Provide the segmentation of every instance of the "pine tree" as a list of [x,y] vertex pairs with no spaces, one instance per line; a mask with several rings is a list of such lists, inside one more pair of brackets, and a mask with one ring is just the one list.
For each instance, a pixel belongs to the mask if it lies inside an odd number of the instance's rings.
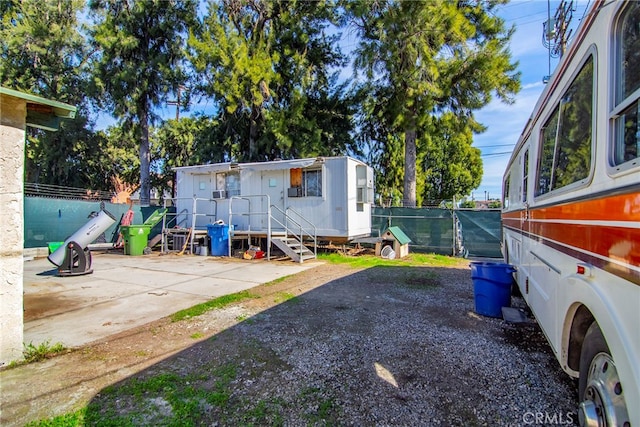
[[150,173],[151,160],[149,139],[150,126],[157,118],[154,108],[165,103],[168,96],[177,90],[187,79],[183,58],[187,32],[194,22],[197,2],[190,0],[173,1],[151,0],[92,0],[89,5],[96,23],[90,30],[93,45],[98,50],[94,65],[95,89],[102,95],[105,105],[112,110],[115,117],[122,121],[124,126],[133,130],[138,140],[140,164],[140,202],[142,206],[149,205],[151,184]]
[[[511,96],[519,90],[519,77],[507,47],[512,31],[505,28],[504,22],[492,12],[503,0],[465,1],[450,2],[445,0],[417,1],[383,1],[346,2],[345,6],[361,39],[356,55],[355,67],[364,72],[374,93],[386,95],[374,100],[379,111],[370,120],[384,116],[387,126],[385,134],[401,136],[404,146],[404,172],[403,205],[416,206],[419,173],[416,166],[424,155],[418,149],[442,150],[436,139],[430,138],[431,144],[425,143],[433,126],[438,124],[439,117],[448,112],[470,123],[469,128],[475,131],[480,129],[473,118],[473,112],[487,104],[495,93],[504,102],[512,102]],[[471,189],[461,185],[457,191],[465,192]]]
[[86,96],[88,77],[87,60],[90,54],[85,39],[79,30],[80,25],[76,17],[84,10],[83,0],[59,0],[55,1],[24,0],[0,2],[2,18],[0,30],[0,85],[73,105],[79,109],[75,120],[62,122],[58,132],[47,132],[36,129],[29,129],[26,144],[25,179],[29,182],[107,190],[110,185],[100,161],[102,140],[94,134],[89,116],[89,100]]
[[216,3],[212,3],[199,31],[190,38],[191,58],[200,80],[199,90],[207,96],[213,97],[220,107],[218,118],[225,129],[224,146],[230,148],[229,156],[236,161],[258,161],[319,155],[341,154],[354,147],[351,139],[353,104],[345,85],[338,83],[330,68],[343,65],[345,60],[337,45],[338,35],[327,35],[325,27],[337,19],[337,9],[332,2],[226,0]]

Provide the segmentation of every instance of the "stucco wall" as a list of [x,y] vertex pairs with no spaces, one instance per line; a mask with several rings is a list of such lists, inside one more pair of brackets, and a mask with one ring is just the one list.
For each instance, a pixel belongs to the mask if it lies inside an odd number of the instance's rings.
[[26,104],[25,100],[0,94],[0,222],[2,229],[0,236],[0,313],[0,366],[22,358],[23,340],[23,188]]

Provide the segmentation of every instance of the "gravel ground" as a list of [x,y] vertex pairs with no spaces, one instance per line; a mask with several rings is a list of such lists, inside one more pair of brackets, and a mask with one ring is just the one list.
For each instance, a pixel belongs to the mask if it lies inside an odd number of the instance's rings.
[[[225,364],[235,366],[228,405],[207,409],[200,420],[203,424],[235,425],[244,423],[300,425],[315,424],[355,425],[441,425],[445,426],[550,424],[556,422],[570,425],[575,419],[575,386],[561,371],[536,325],[511,325],[501,320],[479,316],[473,312],[473,293],[468,269],[444,268],[437,269],[419,268],[380,267],[345,276],[262,312],[191,349],[187,354],[152,368],[152,375],[170,371],[185,377],[208,376]],[[195,359],[214,363],[210,366],[189,363]],[[108,396],[101,405],[109,408],[114,396]],[[134,412],[140,410],[133,400],[127,406]],[[258,407],[264,408],[259,416],[246,416],[255,413]]]
[[[235,425],[482,426],[576,425],[577,384],[563,373],[536,323],[510,324],[502,320],[474,314],[473,290],[468,262],[451,268],[407,267],[377,267],[364,270],[350,270],[345,266],[323,265],[266,288],[262,298],[213,312],[189,322],[155,327],[155,334],[177,334],[175,327],[185,329],[179,336],[195,332],[204,334],[203,340],[182,348],[168,357],[135,370],[129,363],[127,375],[116,385],[102,388],[91,398],[87,418],[97,420],[126,420],[134,425]],[[524,307],[521,299],[513,298],[513,305]],[[163,386],[151,386],[159,378],[164,378]],[[97,348],[87,353],[99,358]],[[136,386],[146,384],[142,394]]]

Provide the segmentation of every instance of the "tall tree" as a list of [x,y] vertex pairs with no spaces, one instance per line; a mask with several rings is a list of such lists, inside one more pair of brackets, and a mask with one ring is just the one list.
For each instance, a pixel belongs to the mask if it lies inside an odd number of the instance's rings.
[[158,160],[158,188],[169,191],[175,196],[175,182],[173,168],[177,167],[195,165],[205,163],[230,161],[226,156],[228,148],[219,142],[223,140],[223,132],[218,122],[208,117],[199,116],[167,120],[156,130],[157,150],[153,157]]
[[466,194],[480,184],[482,175],[482,163],[480,150],[472,146],[473,132],[482,130],[472,119],[456,117],[452,112],[446,112],[439,116],[432,118],[433,122],[430,127],[431,131],[419,139],[418,173],[421,178],[417,198],[418,204],[437,206],[444,200],[450,200],[457,196]]
[[84,101],[82,82],[86,69],[82,67],[86,58],[85,40],[79,32],[76,16],[83,8],[84,4],[83,0],[61,0],[44,2],[36,0],[24,0],[22,1],[3,1],[0,9],[2,16],[0,31],[0,83],[15,89],[25,91],[71,104],[77,104]]
[[506,29],[503,20],[493,13],[495,7],[507,0],[461,0],[454,2],[446,0],[434,0],[425,2],[379,0],[375,1],[344,2],[361,40],[356,53],[355,67],[362,70],[374,87],[383,88],[390,95],[384,98],[389,133],[402,135],[404,142],[404,179],[403,202],[404,206],[416,206],[417,182],[418,140],[429,131],[433,118],[448,111],[461,118],[473,119],[473,112],[490,102],[494,93],[505,102],[512,102],[511,96],[519,90],[519,74],[515,72],[516,64],[512,64],[508,44],[513,31]]
[[99,51],[95,63],[95,84],[98,92],[104,94],[105,104],[113,110],[114,116],[123,121],[124,126],[134,130],[139,144],[140,172],[140,204],[149,206],[151,189],[149,132],[150,126],[157,118],[154,108],[166,102],[168,96],[176,91],[187,79],[183,59],[186,35],[195,18],[196,0],[167,1],[157,0],[92,0],[89,4],[96,23],[90,30],[92,42]]
[[334,1],[285,1],[278,3],[277,17],[274,21],[274,50],[281,53],[274,67],[280,78],[280,84],[274,87],[273,102],[268,110],[267,127],[274,149],[270,150],[275,157],[286,158],[355,153],[359,151],[352,136],[355,107],[354,95],[348,91],[349,81],[340,81],[338,72],[333,71],[347,65],[347,57],[342,54],[339,45],[340,35],[334,31],[328,31],[328,27],[334,28],[341,18],[340,10]]
[[376,191],[379,197],[379,203],[383,206],[401,206],[404,163],[404,156],[403,143],[400,132],[393,132],[394,127],[393,120],[386,107],[387,101],[392,94],[390,89],[367,82],[358,87],[360,109],[357,115],[357,126],[360,131],[355,135],[361,146],[366,147],[367,159],[368,164],[372,166],[375,172]]
[[46,132],[35,129],[29,129],[26,145],[25,180],[33,182],[107,190],[110,186],[109,179],[103,175],[104,168],[100,161],[102,140],[94,134],[89,116],[88,100],[86,96],[88,73],[86,62],[89,55],[85,39],[80,32],[77,17],[83,10],[84,0],[58,0],[54,1],[22,0],[22,1],[0,1],[0,12],[2,16],[0,23],[0,85],[78,106],[78,113],[74,121],[61,123],[59,132]]
[[260,160],[341,153],[351,148],[351,117],[354,111],[344,85],[340,85],[331,73],[331,67],[343,65],[345,60],[337,45],[338,35],[327,35],[326,26],[337,18],[335,4],[328,2],[288,1],[224,0],[220,2],[211,2],[208,15],[204,19],[200,32],[194,33],[190,40],[192,60],[201,78],[200,90],[208,96],[214,97],[220,105],[219,120],[227,130],[225,140],[232,149],[230,156],[237,161]]
[[107,154],[107,141],[102,133],[93,131],[93,127],[86,116],[86,109],[82,109],[83,114],[76,115],[76,119],[60,123],[60,129],[56,132],[46,132],[36,129],[30,130],[27,138],[25,150],[25,182],[31,182],[107,191],[112,190],[111,179],[111,165],[113,161]]
[[190,36],[190,45],[193,51],[191,58],[202,82],[198,88],[207,95],[213,96],[219,104],[223,114],[233,116],[226,122],[230,125],[248,123],[247,136],[236,129],[230,130],[230,138],[237,138],[234,151],[231,156],[239,160],[258,160],[257,142],[264,125],[264,106],[271,98],[271,87],[278,77],[273,66],[279,54],[273,51],[273,31],[271,31],[274,3],[270,2],[235,0],[224,0],[209,3],[209,12],[202,24],[202,30]]
[[135,189],[139,189],[140,166],[139,153],[133,129],[122,124],[116,124],[109,127],[104,131],[99,131],[97,135],[105,141],[104,157],[105,162],[103,164],[108,173],[110,180],[116,177],[118,181],[125,184],[127,188]]

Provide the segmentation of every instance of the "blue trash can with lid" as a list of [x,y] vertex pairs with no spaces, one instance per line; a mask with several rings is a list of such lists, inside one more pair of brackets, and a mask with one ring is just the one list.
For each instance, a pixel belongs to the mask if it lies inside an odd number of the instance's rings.
[[208,231],[208,235],[210,239],[210,244],[211,248],[210,255],[215,256],[227,256],[229,251],[229,233],[230,229],[229,225],[225,224],[217,223],[212,224],[208,224],[207,227]]
[[475,309],[476,313],[486,316],[493,317],[502,317],[502,307],[511,307],[511,289],[514,281],[512,273],[516,271],[515,267],[509,264],[494,262],[473,262],[470,264],[471,270],[471,275],[474,287],[474,295]]

